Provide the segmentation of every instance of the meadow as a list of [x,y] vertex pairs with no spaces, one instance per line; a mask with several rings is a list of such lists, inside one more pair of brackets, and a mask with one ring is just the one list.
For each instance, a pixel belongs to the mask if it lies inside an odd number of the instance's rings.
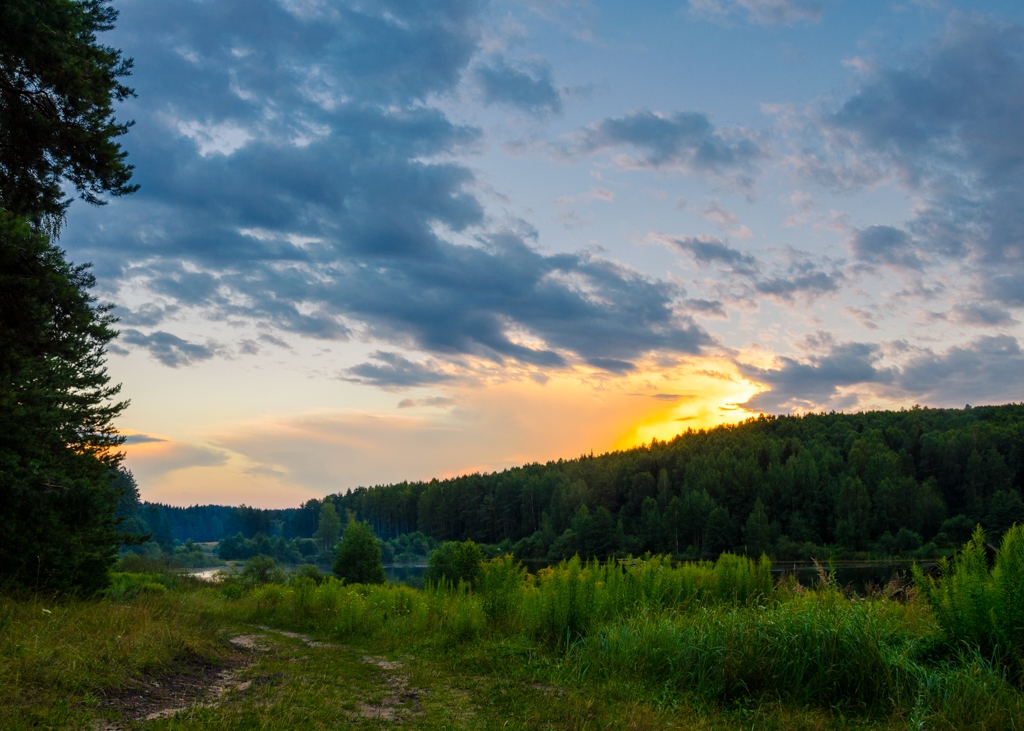
[[807,589],[790,580],[773,582],[770,563],[724,553],[716,562],[673,563],[666,557],[583,563],[577,557],[530,575],[510,557],[485,561],[474,583],[442,583],[419,590],[400,585],[352,585],[308,575],[250,587],[236,579],[215,586],[173,574],[118,574],[102,599],[47,602],[43,596],[4,597],[0,602],[0,727],[92,729],[416,728],[431,729],[777,728],[782,729],[1014,729],[1024,727],[1024,530],[1009,530],[991,568],[979,533],[935,579],[919,572],[912,584],[882,586],[864,595],[850,595],[823,574],[817,586]]

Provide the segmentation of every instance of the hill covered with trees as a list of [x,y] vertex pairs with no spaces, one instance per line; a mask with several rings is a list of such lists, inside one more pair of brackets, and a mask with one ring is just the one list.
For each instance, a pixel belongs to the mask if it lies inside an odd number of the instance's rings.
[[[790,559],[829,556],[928,554],[964,542],[979,522],[994,540],[1014,522],[1024,522],[1024,404],[957,409],[920,408],[852,414],[763,417],[709,430],[688,431],[671,440],[627,450],[446,479],[376,486],[328,496],[339,515],[368,521],[384,541],[419,531],[433,540],[470,540],[502,547],[525,559],[554,560],[573,555],[604,556],[648,551],[705,558],[730,550]],[[322,502],[310,501],[298,509],[269,511],[252,508],[141,506],[151,525],[166,518],[176,539],[211,540],[241,531],[248,539],[260,533],[288,538],[313,537]]]
[[736,550],[788,559],[821,555],[823,546],[845,555],[923,552],[964,542],[975,524],[983,524],[994,539],[1024,516],[1021,488],[1024,481],[1024,404],[957,409],[914,408],[910,410],[758,418],[705,431],[688,431],[671,440],[620,452],[520,467],[497,473],[375,487],[332,496],[340,514],[349,511],[374,525],[381,538],[418,530],[437,539],[504,544],[522,558],[557,559],[572,555],[594,556],[651,551],[696,557]]

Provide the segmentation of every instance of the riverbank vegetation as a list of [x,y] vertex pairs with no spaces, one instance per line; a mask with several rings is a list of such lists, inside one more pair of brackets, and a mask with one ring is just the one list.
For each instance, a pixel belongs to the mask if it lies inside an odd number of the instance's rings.
[[[1018,526],[1007,533],[990,568],[981,532],[936,578],[919,573],[915,585],[879,587],[865,595],[848,595],[824,573],[818,585],[807,589],[790,580],[773,581],[770,562],[725,553],[714,562],[673,563],[668,557],[606,562],[569,560],[529,575],[512,556],[482,561],[470,581],[439,580],[423,590],[388,584],[353,584],[321,576],[268,573],[261,582],[236,578],[215,586],[184,577],[118,574],[104,600],[45,603],[41,598],[0,599],[0,690],[8,700],[0,710],[3,728],[85,728],[100,721],[118,728],[321,728],[393,725],[409,728],[834,728],[1014,729],[1024,727],[1024,636],[1018,619],[1024,615],[1024,533]],[[131,689],[181,685],[187,677],[212,677],[207,668],[225,668],[236,684],[216,695],[195,694],[182,710],[142,722],[160,708],[124,702]]]

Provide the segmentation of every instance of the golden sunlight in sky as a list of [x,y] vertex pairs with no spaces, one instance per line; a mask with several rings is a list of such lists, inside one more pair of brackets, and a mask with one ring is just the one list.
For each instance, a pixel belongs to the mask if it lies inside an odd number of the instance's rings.
[[656,438],[664,441],[689,428],[704,428],[741,420],[752,415],[738,406],[759,390],[724,359],[702,358],[668,366],[648,362],[626,377],[581,370],[558,375],[541,382],[525,377],[441,389],[441,394],[401,400],[404,406],[360,409],[323,407],[257,416],[216,420],[197,431],[146,429],[149,441],[127,445],[126,465],[136,473],[144,499],[181,505],[210,503],[289,507],[309,499],[361,486],[499,470],[520,465],[632,447]]

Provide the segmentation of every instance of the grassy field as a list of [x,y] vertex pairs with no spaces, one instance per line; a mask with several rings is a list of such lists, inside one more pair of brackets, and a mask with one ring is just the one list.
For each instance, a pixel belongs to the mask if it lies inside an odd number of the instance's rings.
[[[355,586],[306,578],[251,588],[231,583],[216,587],[172,576],[120,574],[105,599],[48,604],[42,597],[0,599],[0,729],[277,729],[398,728],[423,729],[1024,729],[1020,663],[1008,634],[994,625],[980,629],[1003,639],[989,647],[952,637],[949,616],[962,616],[954,576],[918,591],[891,587],[866,597],[850,597],[827,582],[810,591],[789,582],[773,586],[768,564],[726,555],[714,563],[672,565],[658,558],[630,565],[567,562],[530,576],[509,559],[486,562],[476,584],[416,590],[401,585]],[[1008,569],[981,567],[971,590],[966,559],[959,573],[963,596],[999,607]]]

